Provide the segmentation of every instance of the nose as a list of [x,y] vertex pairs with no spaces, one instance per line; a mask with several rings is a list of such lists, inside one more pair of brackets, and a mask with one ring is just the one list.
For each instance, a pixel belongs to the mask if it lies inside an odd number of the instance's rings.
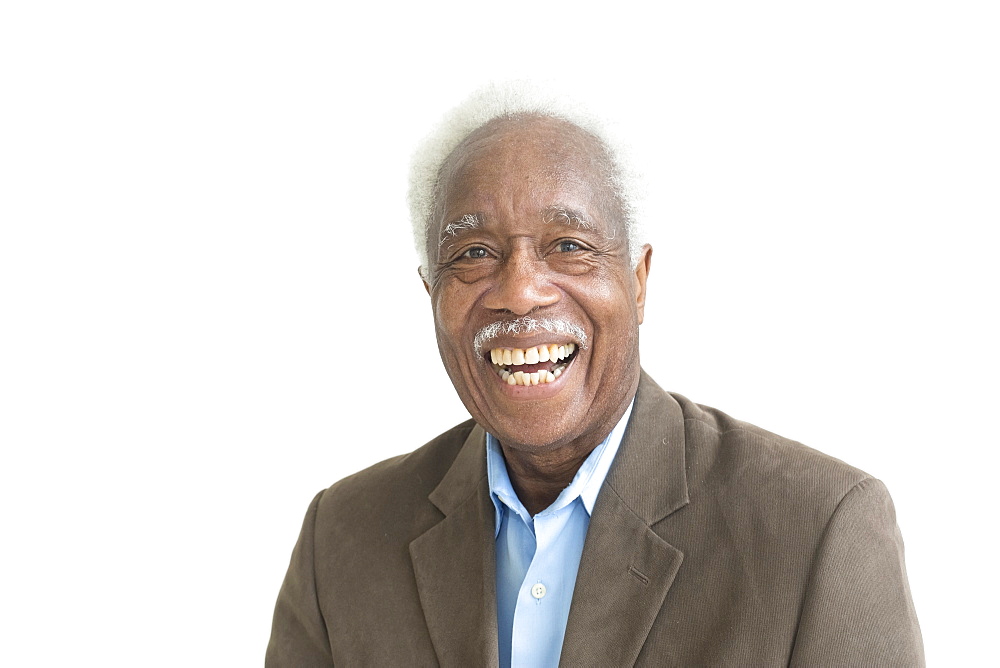
[[526,315],[537,308],[550,305],[559,301],[561,294],[559,288],[552,283],[550,270],[545,261],[526,249],[520,249],[504,260],[496,274],[496,283],[484,298],[483,304],[486,308],[508,311],[519,316]]

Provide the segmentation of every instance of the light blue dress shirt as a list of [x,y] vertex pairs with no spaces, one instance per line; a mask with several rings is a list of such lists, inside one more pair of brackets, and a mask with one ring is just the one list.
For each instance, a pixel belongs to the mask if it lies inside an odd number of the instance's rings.
[[591,452],[569,485],[547,509],[531,517],[513,490],[498,440],[487,433],[487,468],[491,494],[496,510],[496,555],[498,642],[501,668],[540,668],[558,665],[577,573],[593,506],[617,452],[632,409],[631,403],[623,416],[606,439]]

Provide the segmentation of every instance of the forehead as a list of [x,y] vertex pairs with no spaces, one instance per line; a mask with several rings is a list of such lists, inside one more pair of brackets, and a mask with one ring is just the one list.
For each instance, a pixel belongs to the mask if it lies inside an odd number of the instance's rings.
[[512,157],[526,154],[536,158],[546,158],[554,162],[580,163],[598,161],[605,153],[600,142],[595,136],[567,121],[551,117],[531,115],[522,115],[514,117],[493,119],[468,135],[453,152],[449,160],[460,162],[487,153]]
[[456,207],[516,208],[520,206],[537,206],[540,210],[556,205],[588,211],[595,218],[607,218],[605,205],[611,199],[609,158],[602,144],[591,134],[565,121],[544,117],[531,116],[511,119],[495,119],[472,133],[456,148],[443,165],[437,199],[439,222],[458,213],[476,213],[472,211],[454,211]]

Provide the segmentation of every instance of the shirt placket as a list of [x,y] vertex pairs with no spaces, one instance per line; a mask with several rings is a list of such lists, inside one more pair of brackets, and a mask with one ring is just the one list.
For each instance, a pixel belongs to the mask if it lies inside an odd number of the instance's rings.
[[535,553],[519,591],[513,626],[512,666],[555,666],[558,662],[564,630],[564,613],[560,599],[566,593],[559,590],[566,584],[561,561],[553,556],[553,544],[558,538],[570,517],[573,510],[572,504],[554,513],[545,513],[534,518],[533,525],[535,544]]

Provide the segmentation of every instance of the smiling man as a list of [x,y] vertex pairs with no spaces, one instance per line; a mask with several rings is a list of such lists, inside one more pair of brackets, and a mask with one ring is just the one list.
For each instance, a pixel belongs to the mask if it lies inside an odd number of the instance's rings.
[[923,662],[920,635],[903,568],[902,546],[888,495],[881,482],[841,462],[659,388],[639,367],[639,336],[652,253],[639,237],[635,191],[624,155],[599,123],[579,111],[504,88],[490,88],[456,109],[416,156],[411,191],[414,228],[444,367],[472,418],[408,455],[389,460],[337,483],[317,496],[310,507],[277,603],[267,658],[268,666],[395,665],[503,666],[736,665],[917,665]]

